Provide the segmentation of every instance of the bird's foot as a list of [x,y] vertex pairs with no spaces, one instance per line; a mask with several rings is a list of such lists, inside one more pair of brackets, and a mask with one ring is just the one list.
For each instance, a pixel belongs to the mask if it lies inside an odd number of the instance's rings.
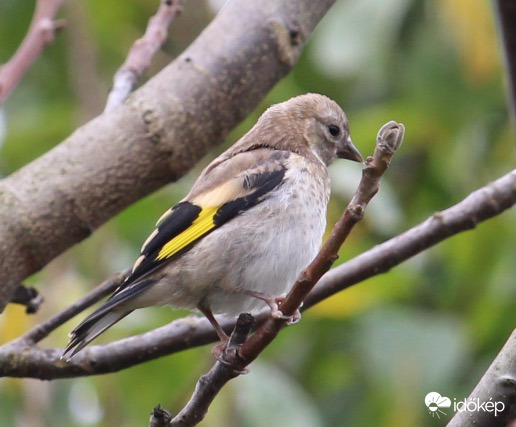
[[299,322],[301,318],[301,314],[298,308],[293,315],[286,315],[281,311],[280,307],[285,298],[284,296],[274,297],[264,293],[253,291],[247,291],[246,293],[251,296],[261,300],[265,302],[270,308],[271,312],[271,316],[276,319],[280,319],[285,320],[287,325],[292,325]]
[[229,337],[225,337],[227,338],[223,341],[222,338],[220,343],[213,347],[211,351],[213,355],[218,361],[222,363],[226,363],[224,360],[224,354],[226,350],[228,342],[229,342]]
[[[239,375],[244,375],[250,372],[250,369],[246,367],[242,369],[237,370],[233,364],[228,361],[228,357],[226,353],[228,350],[228,342],[224,342],[226,343],[221,343],[212,348],[212,352],[213,356],[217,359],[217,361],[225,365],[230,366],[235,373]],[[233,355],[229,356],[232,357]]]

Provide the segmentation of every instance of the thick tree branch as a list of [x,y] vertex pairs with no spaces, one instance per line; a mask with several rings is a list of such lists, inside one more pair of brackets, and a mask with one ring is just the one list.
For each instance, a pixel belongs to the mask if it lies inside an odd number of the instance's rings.
[[127,98],[151,63],[153,57],[166,40],[168,29],[173,19],[180,13],[181,9],[180,0],[161,0],[159,8],[155,16],[151,17],[144,35],[134,43],[129,52],[127,59],[114,76],[113,86],[108,96],[105,111],[109,111],[123,103]]
[[229,131],[252,110],[277,81],[287,74],[297,60],[307,37],[335,0],[295,0],[284,2],[273,0],[233,0],[226,5],[214,20],[182,55],[129,97],[123,105],[92,120],[51,151],[0,182],[0,312],[10,299],[16,286],[66,249],[85,238],[104,222],[136,200],[183,175],[210,149],[222,141]]
[[64,20],[53,20],[64,0],[37,0],[33,17],[28,31],[24,39],[16,52],[11,59],[0,67],[0,105],[3,104],[11,92],[16,86],[28,69],[36,60],[45,47],[52,42],[56,33],[64,27]]
[[[190,316],[149,332],[104,345],[87,347],[67,363],[60,360],[62,349],[44,349],[34,346],[29,340],[21,338],[0,347],[0,377],[26,377],[44,379],[65,378],[114,372],[179,351],[213,342],[218,339],[207,319]],[[308,308],[336,293],[366,279],[384,272],[432,246],[463,231],[471,229],[481,222],[498,215],[516,204],[516,169],[504,176],[474,192],[457,204],[435,215],[404,233],[373,248],[331,270],[324,275],[305,300],[303,310]],[[232,329],[234,321],[229,320],[221,321],[226,333]],[[264,315],[257,319],[258,324],[262,324],[266,316]]]
[[515,329],[504,346],[484,375],[467,400],[482,403],[492,402],[492,405],[487,407],[488,410],[466,411],[458,411],[447,426],[450,427],[498,427],[513,426],[516,419],[516,331]]

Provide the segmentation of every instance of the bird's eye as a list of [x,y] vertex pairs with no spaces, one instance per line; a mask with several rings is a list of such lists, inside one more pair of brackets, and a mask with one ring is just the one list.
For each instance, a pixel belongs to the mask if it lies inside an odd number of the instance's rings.
[[334,137],[338,137],[340,133],[340,129],[338,126],[334,125],[329,125],[328,128],[330,135]]

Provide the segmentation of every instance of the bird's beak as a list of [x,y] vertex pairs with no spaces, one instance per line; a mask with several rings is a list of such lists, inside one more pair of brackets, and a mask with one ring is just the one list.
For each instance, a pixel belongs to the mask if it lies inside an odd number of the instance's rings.
[[358,150],[353,144],[350,137],[348,137],[343,144],[337,147],[337,157],[363,163],[363,158],[361,154]]

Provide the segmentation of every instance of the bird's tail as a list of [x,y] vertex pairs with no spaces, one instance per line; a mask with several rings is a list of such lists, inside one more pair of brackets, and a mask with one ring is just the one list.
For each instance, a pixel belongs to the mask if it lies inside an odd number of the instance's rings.
[[[70,333],[70,340],[61,357],[63,359],[64,357],[68,361],[78,352],[82,349],[99,335],[126,316],[133,311],[131,310],[106,310],[102,307],[90,315]],[[68,357],[65,356],[70,353]]]
[[120,286],[116,292],[97,310],[83,320],[70,334],[70,340],[61,357],[64,358],[69,353],[71,354],[66,359],[67,361],[99,335],[123,318],[132,312],[134,308],[138,307],[132,304],[127,303],[146,290],[151,285],[156,282],[152,279],[148,279],[131,284],[124,282],[125,287]]

